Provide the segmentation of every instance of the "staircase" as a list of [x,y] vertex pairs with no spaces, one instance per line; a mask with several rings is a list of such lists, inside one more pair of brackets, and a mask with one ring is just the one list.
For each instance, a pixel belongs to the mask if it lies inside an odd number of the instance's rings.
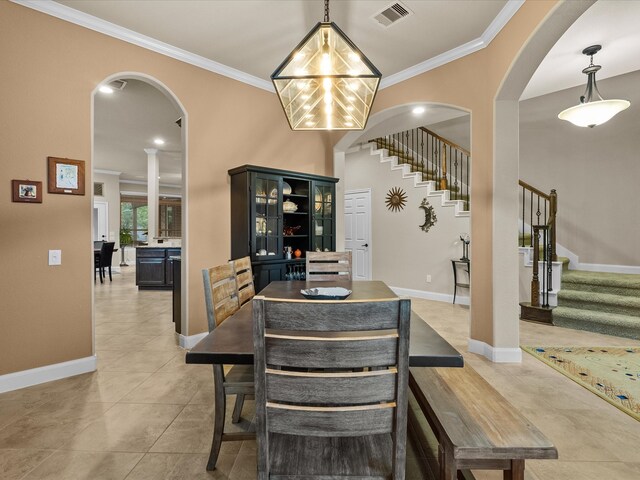
[[562,273],[562,289],[558,295],[558,306],[553,311],[553,323],[558,326],[636,339],[640,339],[640,275],[582,271],[576,270],[568,270]]
[[468,214],[470,201],[469,176],[470,152],[424,127],[413,129],[370,140],[377,150],[384,151],[384,156],[390,159],[396,164],[391,167],[404,168],[405,177],[410,175],[416,177],[416,185],[428,186],[430,190],[446,196],[445,202],[460,202],[460,211]]

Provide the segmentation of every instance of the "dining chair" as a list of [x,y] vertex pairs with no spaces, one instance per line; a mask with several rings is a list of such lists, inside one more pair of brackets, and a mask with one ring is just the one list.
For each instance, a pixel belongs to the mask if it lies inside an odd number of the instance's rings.
[[376,302],[366,301],[292,301],[266,298],[260,295],[253,298],[254,362],[256,381],[256,427],[258,446],[258,479],[281,478],[380,478],[404,480],[406,459],[407,397],[410,303],[409,299],[395,299]]
[[352,254],[350,250],[346,252],[307,252],[306,259],[306,280],[324,281],[351,280],[352,276]]
[[102,242],[99,253],[94,253],[94,282],[96,278],[95,272],[98,271],[100,278],[100,282],[104,284],[104,278],[106,278],[106,270],[108,267],[109,278],[112,282],[112,272],[111,270],[112,258],[115,245],[115,242]]
[[230,261],[232,262],[235,272],[236,284],[240,306],[242,306],[253,298],[255,294],[255,290],[252,271],[251,260],[249,256],[247,256],[242,258]]
[[[214,470],[224,434],[224,421],[227,395],[237,395],[232,416],[232,423],[240,422],[245,395],[254,395],[254,377],[252,365],[233,365],[225,375],[223,365],[214,365],[213,369],[215,396],[215,422],[213,440],[207,470]],[[236,282],[236,276],[233,263],[229,263],[202,270],[209,332],[213,330],[240,309],[239,297]],[[228,440],[234,439],[229,436]]]

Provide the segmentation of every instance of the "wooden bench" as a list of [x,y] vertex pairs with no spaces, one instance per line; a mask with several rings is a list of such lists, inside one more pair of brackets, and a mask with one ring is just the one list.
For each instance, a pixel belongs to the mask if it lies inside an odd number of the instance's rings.
[[438,442],[438,477],[442,480],[452,480],[465,478],[463,471],[470,469],[503,470],[503,479],[508,480],[523,480],[525,459],[557,459],[557,451],[552,443],[471,367],[462,368],[410,368],[409,384],[416,401],[409,407],[409,422],[414,429],[420,412],[415,412],[416,406],[424,414]]

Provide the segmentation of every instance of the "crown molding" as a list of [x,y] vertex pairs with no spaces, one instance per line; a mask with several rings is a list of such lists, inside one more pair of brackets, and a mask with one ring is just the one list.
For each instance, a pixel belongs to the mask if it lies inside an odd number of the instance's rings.
[[271,82],[195,54],[147,36],[119,26],[91,15],[84,13],[53,1],[23,0],[11,0],[12,2],[75,24],[141,47],[201,68],[270,92],[276,92]]
[[[12,2],[84,27],[181,61],[224,76],[273,93],[275,90],[271,82],[222,64],[160,41],[71,8],[53,1],[23,0],[11,0]],[[411,67],[382,79],[380,83],[379,90],[386,88],[468,55],[484,48],[489,44],[523,4],[526,0],[509,0],[480,37]]]
[[524,4],[525,0],[509,0],[480,37],[457,47],[399,72],[385,77],[381,80],[379,90],[389,87],[468,55],[487,47],[500,31],[519,9]]

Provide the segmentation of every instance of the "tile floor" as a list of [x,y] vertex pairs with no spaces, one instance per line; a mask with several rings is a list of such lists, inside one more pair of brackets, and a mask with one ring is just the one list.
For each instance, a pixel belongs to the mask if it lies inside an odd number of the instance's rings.
[[[184,365],[184,353],[176,344],[171,321],[171,292],[137,291],[134,285],[135,273],[131,267],[115,277],[112,283],[96,284],[96,350],[99,368],[96,372],[0,395],[0,479],[93,480],[219,479],[242,480],[255,478],[255,442],[224,443],[216,472],[206,472],[205,466],[212,433],[213,391],[210,366]],[[465,354],[465,360],[486,378],[557,445],[561,459],[555,461],[527,461],[526,478],[531,480],[606,479],[629,480],[640,478],[640,423],[525,353],[522,365],[495,365],[478,356],[466,353],[468,311],[465,307],[414,299],[413,308],[451,343]],[[640,345],[635,341],[521,322],[522,344],[575,345]],[[431,478],[410,442],[406,478],[413,480]],[[475,472],[478,479],[501,479],[499,472]]]

